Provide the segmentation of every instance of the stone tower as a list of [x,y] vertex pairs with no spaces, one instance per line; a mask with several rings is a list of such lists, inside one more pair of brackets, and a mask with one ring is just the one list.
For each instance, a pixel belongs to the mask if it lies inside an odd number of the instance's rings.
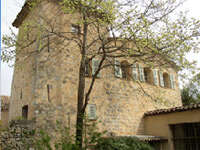
[[[61,120],[72,127],[75,123],[77,101],[78,77],[81,54],[74,42],[60,44],[60,40],[54,37],[50,37],[49,41],[36,42],[27,46],[21,50],[17,46],[18,52],[16,58],[16,62],[13,79],[9,118],[10,120],[20,117],[27,119],[37,118],[40,123],[49,119],[53,121],[57,120]],[[130,71],[134,80],[127,80],[126,75],[126,71],[121,67],[109,67],[101,71],[100,76],[96,81],[90,97],[88,108],[88,115],[90,120],[101,120],[99,127],[117,135],[129,135],[144,134],[143,127],[143,116],[144,112],[160,108],[167,108],[181,105],[181,101],[176,67],[172,65],[168,68],[156,68],[152,69],[145,66],[143,62],[135,64],[135,68]],[[50,1],[44,0],[35,8],[31,10],[27,1],[15,20],[13,25],[19,29],[18,42],[25,41],[24,37],[34,40],[35,35],[39,32],[43,33],[44,30],[38,31],[44,25],[53,25],[55,30],[66,32],[70,31],[76,33],[82,30],[75,25],[78,21],[80,16],[76,15],[64,14],[58,4],[54,1]],[[38,53],[38,47],[40,47],[54,40],[54,44],[47,46]],[[86,77],[86,90],[91,81],[91,77]],[[32,30],[31,26],[39,25]],[[120,60],[116,63],[120,63],[125,60]],[[91,34],[91,38],[96,35]],[[96,68],[92,64],[92,69]],[[29,30],[27,35],[25,31]]]

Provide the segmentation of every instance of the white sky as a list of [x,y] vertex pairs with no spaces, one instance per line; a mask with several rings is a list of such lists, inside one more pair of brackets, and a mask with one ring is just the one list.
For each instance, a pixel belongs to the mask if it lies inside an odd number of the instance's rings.
[[[24,0],[2,0],[1,11],[2,16],[1,20],[2,30],[1,34],[8,34],[9,32],[9,27],[11,27],[14,20],[16,16],[21,9],[22,6],[24,2]],[[0,95],[10,95],[11,89],[11,85],[13,73],[13,67],[8,67],[8,64],[2,63],[1,64],[1,71],[0,78],[1,76],[0,82],[0,86],[1,86],[0,90]],[[198,0],[187,0],[187,1],[181,9],[188,10],[189,10],[189,15],[193,17],[199,18],[200,16],[200,10],[199,5],[200,7],[200,1]],[[200,54],[192,54],[188,57],[192,60],[197,60],[198,62],[198,67],[200,67]],[[16,30],[15,27],[14,30]]]

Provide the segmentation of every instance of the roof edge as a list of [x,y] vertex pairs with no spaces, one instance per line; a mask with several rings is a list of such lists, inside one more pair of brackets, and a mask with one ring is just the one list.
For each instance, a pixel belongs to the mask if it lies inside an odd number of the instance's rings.
[[27,1],[26,1],[21,10],[18,14],[14,21],[13,21],[12,25],[17,28],[22,24],[25,18],[26,18],[30,11],[31,5],[30,4],[30,0],[29,0]]
[[174,108],[164,109],[160,109],[146,112],[145,114],[144,112],[144,117],[153,116],[159,115],[172,113],[179,112],[187,111],[191,110],[200,109],[200,103],[196,103],[198,104],[193,104],[185,106],[173,107]]

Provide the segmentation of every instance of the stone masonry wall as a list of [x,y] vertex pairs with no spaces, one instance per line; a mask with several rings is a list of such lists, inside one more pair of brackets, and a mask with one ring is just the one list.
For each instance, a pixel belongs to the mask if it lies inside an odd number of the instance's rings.
[[[29,59],[22,59],[21,63],[23,67],[15,67],[12,89],[11,99],[10,114],[9,116],[10,120],[22,115],[22,108],[25,104],[29,106],[28,119],[36,118],[37,122],[42,122],[46,115],[47,111],[42,111],[47,109],[51,120],[57,120],[61,119],[71,126],[74,126],[76,118],[77,95],[78,83],[78,76],[81,54],[74,42],[64,42],[61,44],[55,44],[61,42],[59,39],[53,39],[54,43],[49,49],[45,49],[39,53],[30,56]],[[164,72],[172,73],[175,77],[175,89],[165,88],[146,83],[141,83],[118,78],[114,77],[114,68],[110,67],[101,71],[101,76],[96,81],[90,97],[90,104],[96,104],[98,121],[102,121],[99,126],[101,130],[105,130],[115,135],[127,135],[144,134],[143,119],[144,112],[160,108],[167,108],[181,105],[180,92],[178,85],[178,80],[177,73],[174,68],[162,68]],[[24,22],[35,22],[39,20],[37,15],[43,15],[43,18],[50,18],[53,23],[57,24],[60,31],[66,32],[70,31],[71,24],[78,21],[79,17],[78,15],[73,16],[61,12],[57,4],[45,1],[30,13]],[[20,26],[19,35],[19,40],[23,34],[24,28]],[[26,51],[37,49],[36,44],[27,48]],[[86,88],[87,90],[91,80],[90,76],[86,80]],[[19,62],[16,66],[21,66]],[[44,21],[40,21],[40,23],[45,23]],[[34,36],[35,32],[32,33]],[[19,58],[21,58],[19,53]]]
[[1,150],[21,150],[29,148],[33,145],[31,145],[32,143],[35,126],[33,125],[35,125],[33,121],[12,121],[9,126],[8,130],[2,132],[0,136],[1,136],[0,145]]

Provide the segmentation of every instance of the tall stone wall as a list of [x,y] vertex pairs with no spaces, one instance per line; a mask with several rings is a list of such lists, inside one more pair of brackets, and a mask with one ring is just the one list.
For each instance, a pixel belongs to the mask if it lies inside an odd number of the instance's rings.
[[1,137],[0,142],[0,146],[1,150],[21,150],[29,148],[31,148],[33,143],[33,138],[35,127],[35,123],[32,121],[12,121],[9,126],[9,128],[5,131],[2,132],[0,136]]
[[[40,52],[30,56],[28,59],[21,59],[16,66],[23,66],[21,67],[15,67],[12,89],[10,119],[13,119],[22,114],[22,108],[25,104],[29,106],[28,119],[36,118],[39,123],[41,121],[50,115],[50,119],[55,120],[61,119],[72,126],[74,126],[75,122],[77,101],[77,95],[80,60],[81,57],[80,52],[75,43],[71,41],[59,44],[59,39],[51,39],[55,40],[54,44]],[[132,81],[115,77],[114,72],[114,67],[110,67],[101,71],[101,76],[96,81],[93,90],[91,94],[89,104],[96,104],[98,121],[101,121],[100,128],[116,135],[127,135],[144,134],[143,121],[143,116],[144,112],[160,108],[167,108],[181,105],[180,93],[178,85],[178,80],[177,73],[174,68],[161,68],[165,71],[174,75],[175,77],[175,89],[165,88],[146,83]],[[44,1],[35,10],[30,13],[24,22],[26,23],[41,20],[36,17],[43,14],[43,18],[51,18],[57,26],[60,31],[66,32],[70,31],[71,25],[79,19],[78,15],[73,16],[68,14],[63,14],[55,3]],[[37,49],[37,45],[35,44],[27,48],[26,51],[35,50]],[[87,90],[91,81],[91,77],[86,77],[86,88]],[[19,33],[19,41],[23,33],[24,29],[21,25]],[[39,23],[45,23],[42,19]],[[19,53],[19,59],[22,57]],[[48,111],[49,115],[45,115]],[[60,12],[58,13],[51,13],[53,12]],[[60,14],[55,16],[54,14]]]

